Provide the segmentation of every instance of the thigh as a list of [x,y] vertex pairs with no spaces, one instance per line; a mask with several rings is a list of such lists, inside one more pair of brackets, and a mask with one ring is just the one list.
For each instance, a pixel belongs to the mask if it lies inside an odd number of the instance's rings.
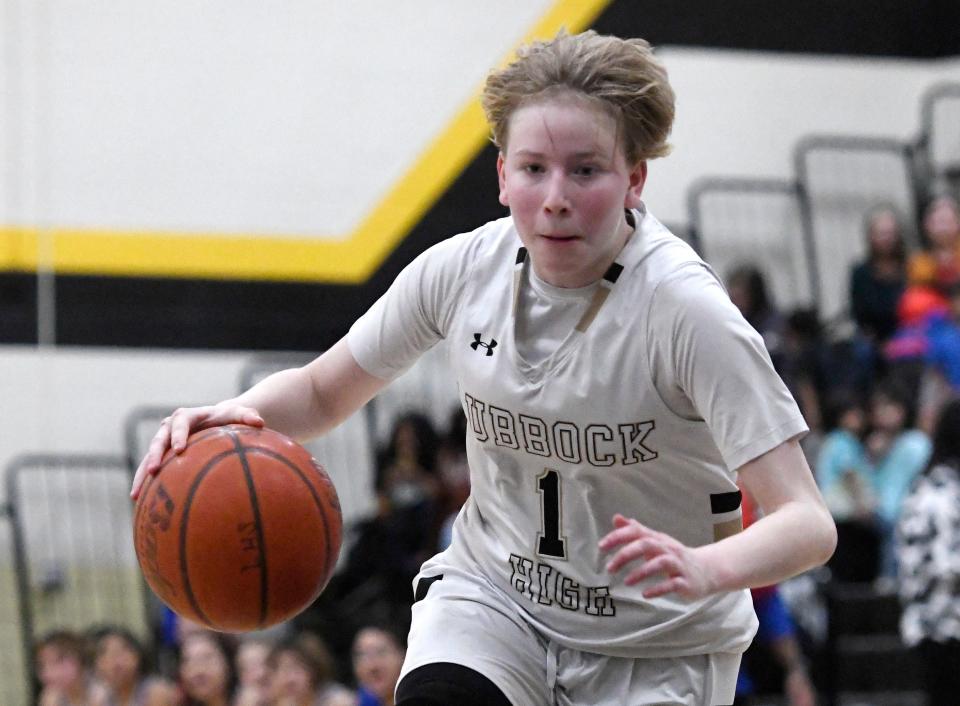
[[733,703],[737,673],[739,669],[740,655],[724,654],[636,659],[605,656],[571,650],[562,650],[558,656],[557,702],[560,706],[612,706],[628,703],[632,706],[728,706]]
[[406,657],[400,679],[419,667],[435,663],[450,663],[462,665],[482,674],[495,684],[514,705],[519,706],[553,705],[553,698],[547,687],[546,672],[546,648],[540,638],[532,631],[509,601],[481,579],[468,575],[458,570],[444,567],[422,574],[417,583],[417,600],[412,607],[412,621]]

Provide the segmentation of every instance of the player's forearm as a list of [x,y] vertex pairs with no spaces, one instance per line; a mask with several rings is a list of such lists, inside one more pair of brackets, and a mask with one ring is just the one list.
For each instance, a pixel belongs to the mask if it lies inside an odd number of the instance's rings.
[[770,514],[760,519],[742,532],[719,542],[703,546],[696,550],[709,568],[717,591],[733,590],[774,584],[826,562],[832,554],[836,545],[836,528],[828,511],[819,503],[795,501],[785,504]]
[[310,377],[305,368],[292,368],[272,374],[239,396],[220,402],[217,406],[237,405],[255,408],[264,420],[266,426],[298,440],[319,435],[335,424],[314,393]]
[[341,340],[308,365],[275,373],[238,397],[220,404],[236,404],[252,407],[259,412],[267,426],[298,440],[305,440],[326,432],[346,419],[370,400],[387,382],[368,373],[356,362],[345,339]]

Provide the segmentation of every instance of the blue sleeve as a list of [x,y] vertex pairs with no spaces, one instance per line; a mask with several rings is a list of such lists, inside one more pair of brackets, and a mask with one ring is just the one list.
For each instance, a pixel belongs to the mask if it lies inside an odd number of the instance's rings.
[[774,590],[767,592],[755,600],[755,608],[759,622],[759,627],[757,635],[757,639],[763,642],[771,642],[777,639],[794,635],[796,631],[795,625],[785,605],[780,597],[779,591]]

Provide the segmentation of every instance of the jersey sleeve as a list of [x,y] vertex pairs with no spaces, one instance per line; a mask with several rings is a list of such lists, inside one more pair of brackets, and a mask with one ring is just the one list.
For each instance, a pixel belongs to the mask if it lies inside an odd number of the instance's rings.
[[760,336],[745,320],[711,270],[701,263],[691,261],[660,281],[652,298],[648,327],[650,365],[656,388],[666,404],[680,416],[705,422],[728,468],[734,470],[808,429],[795,401],[776,371]]
[[356,361],[366,372],[385,380],[393,380],[412,366],[421,355],[445,337],[459,299],[459,294],[469,262],[465,249],[467,242],[465,234],[441,242],[425,251],[404,268],[383,296],[353,324],[347,335],[347,343]]

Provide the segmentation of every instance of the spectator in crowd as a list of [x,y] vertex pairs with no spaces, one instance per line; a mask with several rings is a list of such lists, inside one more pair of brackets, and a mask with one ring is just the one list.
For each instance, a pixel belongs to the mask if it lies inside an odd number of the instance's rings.
[[437,476],[437,457],[439,438],[430,420],[423,414],[412,412],[400,417],[395,424],[390,443],[379,459],[376,483],[382,514],[428,504],[438,496],[439,482]]
[[353,641],[352,654],[354,674],[358,684],[359,706],[394,706],[394,694],[405,654],[405,641],[403,635],[391,626],[383,625],[369,625],[360,629]]
[[854,344],[858,367],[864,377],[859,387],[866,391],[871,379],[884,374],[882,346],[897,330],[899,323],[897,307],[905,287],[907,254],[903,236],[902,222],[896,209],[890,205],[879,205],[868,212],[865,218],[867,257],[852,267],[850,278],[850,300],[852,317],[857,327]]
[[824,340],[820,321],[815,310],[810,308],[796,308],[785,317],[784,335],[779,364],[781,377],[796,400],[811,431],[801,444],[808,454],[820,439],[823,428],[822,400],[828,393],[834,370],[833,354]]
[[866,410],[855,394],[845,389],[836,389],[828,403],[827,421],[829,430],[824,439],[816,464],[816,476],[825,500],[835,519],[841,521],[870,516],[874,503],[871,488],[871,469],[863,442],[866,426]]
[[127,629],[117,626],[106,626],[92,631],[95,652],[94,665],[95,676],[107,690],[108,696],[106,703],[110,706],[174,706],[178,701],[175,688],[165,680],[149,674],[147,654],[143,644]]
[[235,706],[267,706],[269,702],[269,671],[267,661],[272,648],[271,643],[258,637],[244,637],[240,642],[237,648],[235,658],[235,669],[238,679],[238,689],[235,701]]
[[74,632],[66,630],[55,630],[41,637],[35,644],[34,653],[36,673],[41,686],[41,691],[38,701],[38,706],[107,706],[107,694],[105,688],[93,679],[89,669],[89,650],[86,641]]
[[899,592],[903,606],[900,627],[904,642],[918,653],[923,667],[929,706],[953,706],[960,691],[960,605],[960,510],[960,401],[954,399],[942,409],[934,434],[931,461],[905,500],[897,527],[897,554],[900,575]]
[[895,378],[879,383],[870,402],[871,429],[866,441],[868,458],[873,467],[873,491],[876,498],[876,513],[881,533],[881,576],[891,578],[896,575],[896,563],[893,548],[893,531],[903,502],[914,480],[927,464],[931,451],[931,444],[928,436],[914,427],[915,419],[915,402],[908,387]]
[[441,519],[439,513],[440,484],[437,469],[438,437],[429,419],[420,413],[411,413],[401,417],[396,423],[389,446],[380,456],[376,484],[378,511],[375,516],[359,524],[356,541],[349,553],[343,570],[330,587],[331,597],[341,598],[357,591],[369,595],[367,603],[379,603],[377,619],[393,620],[408,612],[412,599],[410,586],[422,563],[435,553]]
[[865,218],[867,246],[867,258],[852,268],[850,279],[850,291],[852,315],[857,325],[859,334],[872,342],[881,343],[889,338],[898,326],[897,305],[904,289],[906,278],[906,253],[900,217],[892,206],[882,205],[870,210]]
[[874,472],[863,442],[866,433],[867,415],[865,407],[854,392],[844,389],[837,389],[830,395],[826,408],[825,420],[828,431],[825,436],[814,465],[815,474],[825,501],[835,520],[838,532],[838,546],[830,565],[837,579],[849,581],[870,581],[876,577],[878,570],[880,533],[875,517],[876,498],[873,490]]
[[960,284],[960,218],[956,201],[950,196],[940,196],[931,201],[924,212],[923,227],[926,249],[913,255],[908,264],[908,285],[898,303],[898,327],[895,333],[884,345],[884,357],[890,366],[899,370],[898,374],[911,376],[918,389],[929,349],[931,332],[948,312],[948,296],[956,284]]
[[[775,368],[794,397],[810,429],[815,432],[821,428],[820,394],[819,389],[826,362],[823,358],[819,324],[815,312],[800,309],[786,316],[776,307],[763,274],[757,266],[747,263],[734,268],[727,280],[727,287],[731,299],[746,319],[761,335]],[[810,442],[817,435],[811,435]]]
[[184,698],[182,706],[232,706],[237,681],[234,665],[234,647],[227,635],[203,630],[190,632],[183,637],[180,643],[179,678]]
[[911,257],[908,266],[908,281],[911,286],[919,286],[931,288],[943,294],[951,287],[960,281],[960,207],[955,199],[949,195],[939,195],[931,200],[924,210],[922,229],[924,236],[924,249]]
[[951,397],[960,393],[960,282],[952,287],[948,293],[948,310],[945,315],[932,317],[928,326],[926,356],[926,366],[923,383],[921,387],[921,414],[920,427],[931,434],[940,407]]
[[765,278],[759,268],[752,264],[744,264],[735,268],[727,278],[727,287],[730,298],[750,325],[760,334],[778,372],[781,370],[786,321],[776,307],[768,289]]
[[267,659],[269,690],[269,699],[267,703],[271,706],[355,706],[356,696],[334,679],[333,659],[328,649],[321,639],[313,634],[305,632],[282,640],[272,649]]

